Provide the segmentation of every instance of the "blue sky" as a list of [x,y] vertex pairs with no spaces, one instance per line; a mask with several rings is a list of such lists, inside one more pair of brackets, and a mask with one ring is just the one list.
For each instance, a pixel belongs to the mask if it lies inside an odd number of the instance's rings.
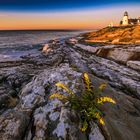
[[107,7],[113,5],[111,6],[118,4],[116,5],[127,4],[135,4],[140,3],[140,0],[0,0],[0,11],[4,10],[5,11],[10,11],[8,10],[17,11],[45,11],[62,11],[75,9],[90,8],[96,8]]
[[113,22],[114,25],[119,25],[120,21],[122,18],[125,11],[128,11],[130,19],[131,18],[136,18],[140,17],[140,0],[132,0],[134,1],[126,0],[0,0],[0,30],[31,29],[97,29],[105,27],[109,24]]

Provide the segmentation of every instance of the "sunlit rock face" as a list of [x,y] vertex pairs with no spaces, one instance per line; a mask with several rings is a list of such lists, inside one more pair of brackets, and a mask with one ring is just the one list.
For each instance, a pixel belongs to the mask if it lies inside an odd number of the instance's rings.
[[[0,140],[47,140],[45,139],[53,140],[103,140],[107,139],[120,140],[133,140],[131,139],[139,140],[140,134],[139,135],[140,123],[140,73],[126,66],[105,58],[94,55],[103,47],[101,46],[93,50],[91,46],[84,47],[84,45],[70,44],[68,39],[66,40],[52,40],[44,48],[45,53],[41,50],[39,54],[37,55],[24,56],[20,61],[12,61],[15,63],[8,62],[0,63],[0,136]],[[75,94],[81,94],[84,87],[81,76],[84,71],[89,73],[92,82],[95,88],[101,83],[109,83],[102,95],[112,97],[118,104],[114,106],[107,104],[101,107],[105,114],[105,120],[106,128],[102,128],[97,122],[96,120],[91,121],[89,125],[89,129],[86,133],[81,131],[81,117],[79,113],[74,110],[72,110],[69,104],[57,99],[50,100],[49,96],[58,92],[67,96],[67,92],[55,86],[57,82],[65,83]],[[107,49],[112,49],[116,46],[108,46]],[[48,49],[54,50],[49,52]]]
[[52,51],[54,51],[48,46],[50,45],[46,44],[45,45],[43,48],[42,52],[44,53],[48,53]]
[[90,44],[96,43],[111,44],[139,44],[140,40],[140,33],[139,35],[140,30],[140,26],[139,25],[136,25],[132,26],[126,26],[110,27],[104,28],[96,32],[93,32],[85,34],[83,39],[81,40],[84,42]]

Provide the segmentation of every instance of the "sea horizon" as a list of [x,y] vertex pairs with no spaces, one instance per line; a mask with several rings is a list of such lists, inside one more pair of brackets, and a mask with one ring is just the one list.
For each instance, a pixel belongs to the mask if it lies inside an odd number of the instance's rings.
[[95,30],[99,30],[99,28],[97,29],[12,29],[8,30],[10,29],[5,30],[4,28],[4,30],[0,29],[0,33],[2,31],[57,31],[55,32],[60,31],[65,31],[63,32],[68,31],[89,31],[87,30],[91,31]]

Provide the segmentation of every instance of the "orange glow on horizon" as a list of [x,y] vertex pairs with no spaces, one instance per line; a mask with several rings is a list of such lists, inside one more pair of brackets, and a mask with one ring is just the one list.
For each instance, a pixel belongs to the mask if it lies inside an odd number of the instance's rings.
[[76,11],[70,12],[46,13],[48,12],[33,13],[29,12],[30,13],[25,13],[5,12],[0,12],[0,30],[6,30],[35,29],[96,29],[108,26],[109,23],[113,21],[114,25],[118,25],[122,17],[124,12],[127,9],[128,12],[131,16],[132,17],[136,18],[140,16],[140,15],[137,14],[140,13],[140,9],[139,6],[128,6],[126,7],[104,8],[103,9],[93,10],[94,9]]
[[5,30],[12,29],[10,30],[15,29],[86,29],[97,28],[99,24],[99,22],[98,21],[94,21],[87,19],[90,17],[77,17],[79,16],[72,17],[73,15],[68,16],[68,17],[64,15],[52,15],[46,16],[48,15],[41,15],[43,16],[33,14],[27,15],[22,15],[20,19],[20,15],[14,15],[13,13],[13,15],[6,17],[8,16],[3,17],[1,21],[0,28],[1,29],[7,29]]

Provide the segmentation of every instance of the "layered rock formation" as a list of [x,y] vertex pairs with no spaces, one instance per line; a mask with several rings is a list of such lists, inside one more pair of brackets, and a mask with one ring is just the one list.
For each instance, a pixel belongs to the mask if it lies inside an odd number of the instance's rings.
[[128,61],[127,63],[127,67],[128,66],[136,70],[139,70],[140,72],[140,61]]
[[92,46],[80,44],[77,44],[75,45],[76,47],[88,52],[89,53],[93,54],[100,57],[109,59],[122,64],[127,65],[127,66],[132,68],[133,69],[140,71],[140,46],[130,45],[113,45],[97,46]]
[[[120,65],[113,61],[93,55],[97,51],[91,51],[89,47],[86,48],[78,47],[75,40],[64,40],[56,41],[54,40],[45,46],[42,52],[35,56],[24,56],[18,61],[6,61],[0,64],[0,140],[46,140],[44,139],[53,140],[93,140],[103,140],[107,139],[118,140],[139,140],[140,136],[139,130],[140,128],[140,73],[125,66]],[[102,106],[101,110],[103,110],[105,114],[106,127],[101,127],[94,119],[90,124],[90,129],[88,132],[84,133],[80,131],[81,123],[79,114],[70,108],[69,104],[63,102],[57,99],[52,100],[48,99],[50,95],[57,92],[67,95],[65,91],[56,87],[54,83],[61,82],[67,85],[76,93],[80,94],[83,88],[81,76],[84,71],[89,73],[93,84],[96,88],[101,83],[108,83],[108,86],[102,94],[111,97],[117,101],[117,105],[113,106],[109,104]]]
[[[79,41],[86,45],[82,46],[81,45],[81,44],[76,47],[87,49],[86,50],[91,52],[92,51],[95,55],[112,60],[113,60],[122,64],[124,64],[136,70],[140,70],[140,64],[139,66],[140,58],[140,48],[139,44],[140,38],[140,26],[139,25],[135,26],[128,26],[112,27],[108,27],[95,32],[93,32],[82,35],[83,38]],[[88,43],[91,46],[87,46]],[[102,47],[101,45],[102,43]]]
[[85,34],[84,36],[84,40],[82,40],[86,43],[92,44],[96,43],[111,44],[140,44],[140,26],[138,25],[136,26],[128,26],[112,27],[107,27],[98,31]]

